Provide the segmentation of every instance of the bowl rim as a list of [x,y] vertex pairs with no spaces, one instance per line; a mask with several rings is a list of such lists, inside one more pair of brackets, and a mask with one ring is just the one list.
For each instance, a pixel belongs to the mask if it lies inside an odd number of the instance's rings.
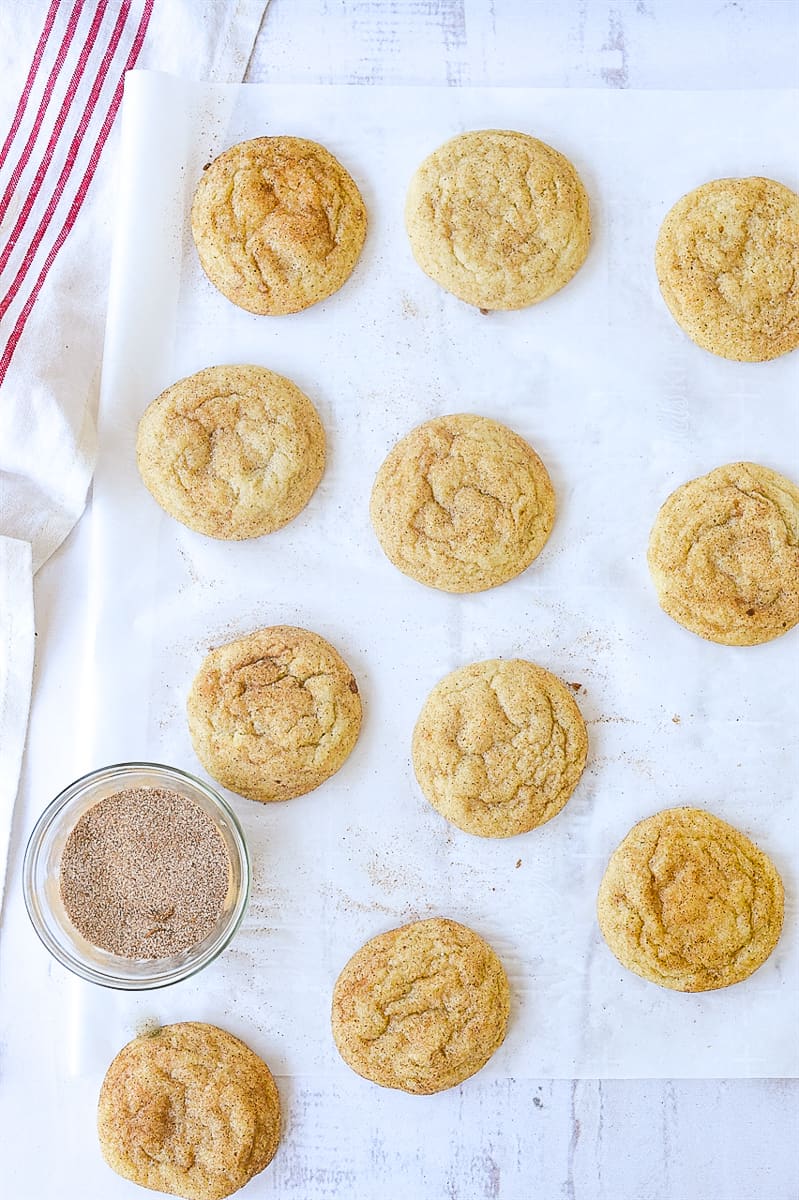
[[[249,902],[252,880],[252,871],[248,846],[241,823],[231,805],[212,785],[187,771],[169,764],[143,760],[131,760],[112,764],[87,772],[63,788],[47,805],[37,819],[27,841],[22,864],[22,886],[24,903],[31,923],[41,943],[60,964],[82,979],[106,988],[128,991],[155,990],[177,983],[194,975],[216,959],[227,947],[240,926]],[[221,940],[195,959],[189,957],[185,962],[162,975],[141,978],[116,976],[87,963],[75,953],[71,954],[54,938],[42,916],[42,910],[51,908],[42,902],[40,891],[35,885],[35,872],[46,837],[63,811],[88,786],[116,773],[127,775],[149,771],[163,773],[177,784],[186,781],[201,792],[221,811],[231,830],[238,857],[241,886],[224,935]],[[140,961],[152,962],[155,973],[160,959]]]

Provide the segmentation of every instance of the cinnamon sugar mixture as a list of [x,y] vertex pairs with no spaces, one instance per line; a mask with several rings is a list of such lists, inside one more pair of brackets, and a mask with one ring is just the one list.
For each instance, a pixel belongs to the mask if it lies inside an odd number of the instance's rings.
[[195,803],[170,789],[142,787],[122,791],[103,799],[82,815],[69,835],[60,862],[60,894],[67,912],[77,929],[93,945],[126,958],[162,959],[193,946],[210,933],[219,918],[229,886],[230,860],[225,844],[211,817]]

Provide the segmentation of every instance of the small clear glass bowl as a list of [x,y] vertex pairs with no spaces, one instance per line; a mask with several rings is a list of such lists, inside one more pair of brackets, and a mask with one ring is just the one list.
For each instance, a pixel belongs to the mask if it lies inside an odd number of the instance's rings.
[[[23,885],[26,908],[37,935],[56,959],[79,977],[103,986],[126,990],[152,989],[166,986],[193,975],[217,957],[229,943],[243,918],[250,891],[250,864],[243,833],[237,819],[227,802],[206,783],[179,769],[155,763],[135,762],[110,766],[87,774],[62,791],[42,813],[29,839],[23,863]],[[228,891],[216,926],[202,941],[175,955],[156,959],[134,959],[116,955],[93,945],[78,931],[67,914],[60,895],[60,861],[69,835],[82,815],[101,800],[121,791],[136,788],[168,788],[194,802],[212,818],[226,847],[231,865]]]

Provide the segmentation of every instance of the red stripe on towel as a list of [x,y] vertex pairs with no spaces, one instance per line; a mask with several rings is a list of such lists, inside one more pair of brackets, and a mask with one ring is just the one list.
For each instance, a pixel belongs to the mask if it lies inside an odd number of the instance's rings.
[[[58,143],[64,130],[64,126],[91,54],[96,50],[96,39],[99,27],[108,5],[108,0],[100,0],[85,42],[55,121],[54,127],[28,193],[13,229],[0,255],[0,272],[3,271],[32,210],[52,161]],[[63,191],[63,182],[69,174],[80,139],[80,127],[67,154],[66,161],[50,203],[57,203]],[[127,18],[130,0],[125,0],[114,30],[116,35],[115,49]],[[18,274],[12,285],[13,293],[0,303],[0,319],[16,293],[15,286],[26,272],[21,267],[22,275]],[[22,168],[20,160],[7,192],[15,186]],[[34,235],[34,252],[41,240]],[[66,52],[64,42],[59,52]],[[41,125],[41,108],[37,118]],[[94,107],[91,94],[88,103]],[[5,204],[5,195],[0,208]],[[36,136],[33,130],[30,138]],[[82,120],[86,117],[85,111]]]
[[8,133],[0,151],[0,165],[4,162],[20,126],[44,52],[61,0],[52,0],[39,40],[35,49],[30,69]]
[[85,172],[63,225],[56,238],[30,294],[18,317],[17,321],[0,358],[0,386],[3,381],[30,314],[50,269],[74,224],[93,178],[122,99],[125,72],[133,68],[139,56],[154,5],[154,0],[145,0],[144,9],[126,63],[120,75],[109,107]]

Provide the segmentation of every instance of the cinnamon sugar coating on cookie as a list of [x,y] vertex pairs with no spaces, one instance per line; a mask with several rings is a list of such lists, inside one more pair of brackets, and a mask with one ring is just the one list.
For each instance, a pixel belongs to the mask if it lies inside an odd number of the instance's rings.
[[442,815],[465,832],[485,837],[508,837],[530,831],[560,813],[580,779],[587,756],[587,732],[579,708],[567,686],[545,669],[523,660],[488,660],[457,669],[438,683],[427,698],[414,730],[412,756],[416,777],[427,799]]
[[151,403],[138,424],[137,463],[143,482],[160,506],[175,519],[195,531],[211,537],[234,540],[263,536],[285,526],[307,505],[323,474],[326,456],[324,431],[313,403],[289,380],[261,367],[242,365],[209,367],[172,385]]
[[799,347],[799,195],[780,183],[765,177],[719,179],[706,183],[681,198],[668,213],[660,229],[655,252],[656,270],[662,294],[675,320],[698,345],[718,355],[738,361],[767,361]]
[[526,569],[542,550],[554,523],[555,497],[549,476],[539,456],[519,435],[493,420],[467,413],[433,419],[413,430],[393,448],[377,474],[370,502],[371,521],[384,552],[399,570],[426,585],[450,592],[476,592],[504,583]]
[[382,1086],[425,1095],[458,1085],[481,1068],[504,1040],[509,1014],[509,989],[505,970],[491,947],[473,931],[455,921],[435,918],[409,924],[372,938],[346,964],[335,985],[332,1007],[332,1029],[337,1048],[348,1065],[357,1073]]
[[573,164],[553,147],[517,131],[485,130],[463,133],[442,145],[421,164],[410,183],[406,204],[406,226],[414,256],[421,269],[441,286],[465,302],[486,310],[518,309],[538,303],[563,287],[583,264],[591,235],[588,197]]
[[790,480],[758,464],[744,462],[725,465],[676,489],[660,508],[650,536],[648,562],[661,607],[676,621],[706,639],[728,645],[754,645],[780,636],[799,622],[799,489]]
[[340,288],[354,269],[365,238],[367,218],[362,197],[349,173],[322,145],[299,137],[260,137],[234,145],[217,157],[199,180],[191,211],[191,227],[202,266],[212,283],[236,305],[256,314],[278,315],[298,312],[324,299]]
[[666,810],[640,822],[630,832],[611,857],[599,890],[597,910],[601,931],[611,950],[626,968],[658,985],[687,993],[722,988],[744,980],[768,958],[777,943],[782,928],[784,899],[781,879],[771,860],[738,830],[704,810],[686,807]]
[[240,1040],[214,1026],[193,1021],[166,1026],[129,1042],[112,1061],[102,1084],[98,1108],[98,1135],[104,1159],[118,1174],[144,1187],[194,1200],[221,1200],[238,1190],[270,1163],[277,1149],[281,1128],[279,1095],[268,1066]]
[[316,633],[290,626],[268,627],[210,651],[192,684],[187,703],[189,730],[197,756],[214,779],[240,795],[263,802],[285,800],[314,790],[342,766],[358,738],[362,712],[357,684],[351,670],[330,643]]

